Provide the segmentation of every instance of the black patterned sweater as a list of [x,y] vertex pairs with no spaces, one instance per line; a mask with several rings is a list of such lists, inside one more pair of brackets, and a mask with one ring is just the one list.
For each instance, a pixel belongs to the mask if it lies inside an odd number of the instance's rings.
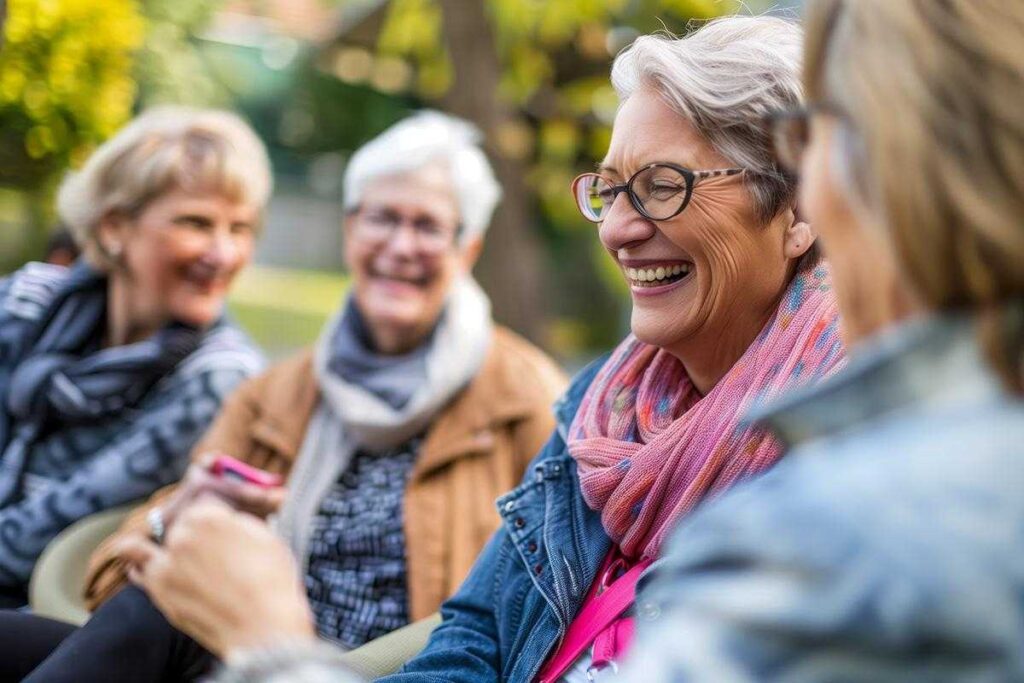
[[350,464],[324,498],[313,521],[305,579],[307,592],[320,635],[351,649],[409,623],[405,544],[403,525],[403,500],[407,481],[422,440],[416,438],[396,448],[376,453],[356,451]]

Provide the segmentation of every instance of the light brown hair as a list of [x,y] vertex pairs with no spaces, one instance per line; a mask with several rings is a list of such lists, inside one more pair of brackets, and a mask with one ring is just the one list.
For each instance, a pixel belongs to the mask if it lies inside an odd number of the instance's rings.
[[1024,105],[1024,2],[1000,0],[812,0],[808,4],[805,45],[805,87],[809,102],[829,104],[840,110],[847,139],[839,170],[849,179],[851,191],[882,224],[916,296],[931,310],[977,313],[984,353],[1011,388],[1021,392],[1024,339]]

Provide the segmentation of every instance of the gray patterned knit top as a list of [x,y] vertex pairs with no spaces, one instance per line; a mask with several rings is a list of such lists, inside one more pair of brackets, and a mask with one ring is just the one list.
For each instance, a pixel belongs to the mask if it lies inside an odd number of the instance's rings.
[[360,450],[325,497],[313,521],[305,585],[320,635],[351,649],[409,623],[405,545],[403,526],[403,500],[407,480],[421,443],[421,438],[416,438],[394,449],[375,453]]

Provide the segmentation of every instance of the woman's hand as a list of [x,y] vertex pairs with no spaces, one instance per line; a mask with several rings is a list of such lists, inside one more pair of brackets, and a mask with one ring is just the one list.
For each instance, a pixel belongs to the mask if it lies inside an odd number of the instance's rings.
[[283,502],[285,494],[284,487],[263,488],[250,483],[221,477],[211,473],[210,469],[215,458],[215,454],[208,454],[190,466],[177,488],[159,508],[165,529],[169,529],[180,514],[195,501],[206,496],[215,496],[237,509],[260,518],[265,518],[278,510]]
[[296,563],[289,549],[262,521],[250,515],[238,512],[214,498],[203,498],[185,509],[167,533],[163,547],[137,536],[124,538],[119,551],[132,566],[128,577],[144,590],[170,622],[222,659],[244,650],[315,638],[313,620]]

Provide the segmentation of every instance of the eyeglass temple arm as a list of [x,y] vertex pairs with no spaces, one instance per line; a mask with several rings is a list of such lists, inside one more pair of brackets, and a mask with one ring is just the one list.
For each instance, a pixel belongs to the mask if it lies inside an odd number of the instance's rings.
[[748,169],[736,168],[728,168],[730,169],[707,170],[694,172],[695,179],[703,179],[721,176],[730,176],[745,172]]

